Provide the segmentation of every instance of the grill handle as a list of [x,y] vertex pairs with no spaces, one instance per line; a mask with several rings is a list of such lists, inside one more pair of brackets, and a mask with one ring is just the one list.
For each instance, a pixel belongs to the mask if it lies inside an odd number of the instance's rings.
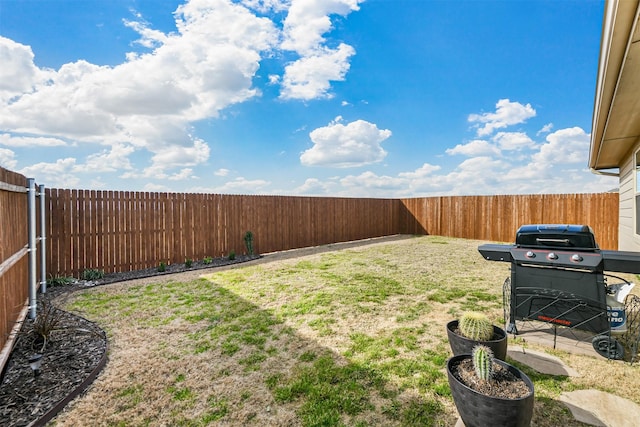
[[536,238],[536,242],[539,244],[547,244],[556,245],[567,246],[571,246],[571,242],[570,239],[562,239],[542,238]]

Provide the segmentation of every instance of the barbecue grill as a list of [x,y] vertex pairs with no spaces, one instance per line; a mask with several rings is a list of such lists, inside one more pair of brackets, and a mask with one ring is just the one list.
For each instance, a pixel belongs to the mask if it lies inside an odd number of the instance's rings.
[[[560,225],[539,224],[521,226],[517,231],[514,245],[487,244],[479,246],[478,250],[486,260],[507,262],[511,263],[511,275],[505,282],[503,291],[507,332],[518,334],[516,321],[538,321],[554,325],[554,333],[557,327],[583,331],[596,336],[593,341],[595,350],[606,357],[621,358],[624,351],[620,343],[611,338],[612,323],[619,319],[611,319],[612,311],[612,288],[606,281],[614,277],[606,272],[640,273],[640,253],[604,250],[600,250],[595,240],[593,231],[588,225]],[[637,350],[638,338],[635,338],[634,357]],[[631,295],[638,306],[639,298]]]

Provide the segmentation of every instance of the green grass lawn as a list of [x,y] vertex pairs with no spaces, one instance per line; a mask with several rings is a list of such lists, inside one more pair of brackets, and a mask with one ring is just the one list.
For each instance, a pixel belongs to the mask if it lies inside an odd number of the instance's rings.
[[[313,426],[453,426],[457,417],[446,378],[445,365],[450,353],[444,325],[466,310],[484,311],[497,323],[502,323],[502,283],[509,273],[509,264],[484,261],[476,247],[483,242],[427,236],[227,270],[185,283],[173,280],[136,282],[101,287],[79,293],[68,307],[103,325],[110,337],[110,362],[89,392],[56,419],[59,425],[176,425],[193,426],[216,425]],[[578,368],[599,364],[599,375],[576,378],[543,376],[523,367],[536,384],[535,424],[539,426],[580,425],[557,399],[561,391],[594,387],[607,391],[606,375],[632,375],[638,383],[638,366],[614,367],[604,360],[553,352]],[[630,391],[625,397],[640,403]]]

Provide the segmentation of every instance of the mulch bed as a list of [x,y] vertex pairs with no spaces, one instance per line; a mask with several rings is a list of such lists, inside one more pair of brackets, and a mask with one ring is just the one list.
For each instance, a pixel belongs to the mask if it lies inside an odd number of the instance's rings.
[[32,355],[41,351],[42,343],[32,329],[32,321],[26,320],[23,324],[6,367],[0,386],[0,426],[25,426],[44,417],[47,413],[85,381],[98,366],[106,351],[107,341],[104,331],[94,323],[68,312],[58,310],[60,330],[53,331],[42,354],[40,374],[36,376],[27,362]]
[[[34,333],[33,321],[24,320],[13,348],[10,357],[0,378],[0,426],[17,426],[40,425],[55,415],[54,411],[62,409],[68,398],[83,390],[77,389],[90,384],[92,374],[98,371],[107,350],[107,340],[105,332],[96,324],[79,316],[56,308],[55,313],[59,322],[51,335],[42,354],[40,375],[35,376],[28,362],[31,356],[41,351],[42,345],[38,334]],[[259,258],[259,256],[241,255],[232,260],[225,258],[216,258],[205,264],[203,261],[194,262],[188,270],[184,264],[175,264],[166,266],[166,271],[160,272],[155,268],[129,272],[108,274],[96,281],[78,281],[66,286],[49,287],[45,298],[39,294],[40,300],[52,301],[80,289],[112,283],[148,277],[223,266],[244,262]]]

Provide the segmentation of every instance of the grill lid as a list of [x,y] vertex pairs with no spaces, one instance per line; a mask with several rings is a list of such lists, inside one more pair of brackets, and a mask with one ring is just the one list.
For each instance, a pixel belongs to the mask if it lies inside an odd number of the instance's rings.
[[516,234],[516,246],[523,248],[570,248],[575,250],[590,251],[594,251],[599,249],[594,236],[593,231],[590,226],[586,225],[560,224],[532,224],[520,226]]

